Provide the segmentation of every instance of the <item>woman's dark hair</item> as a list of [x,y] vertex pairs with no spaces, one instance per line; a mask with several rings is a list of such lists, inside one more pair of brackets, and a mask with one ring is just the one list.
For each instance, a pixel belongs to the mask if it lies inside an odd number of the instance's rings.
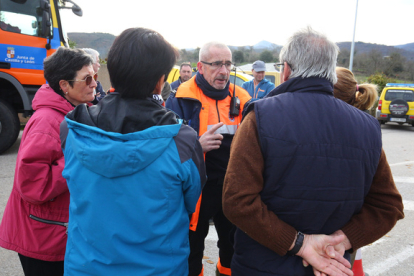
[[[85,66],[91,65],[93,62],[91,56],[87,54],[81,49],[72,49],[63,47],[59,47],[55,53],[48,57],[44,61],[44,76],[47,81],[52,89],[57,93],[63,96],[63,93],[60,89],[59,80],[73,80],[76,78],[77,72]],[[73,82],[69,82],[70,86],[73,87]]]
[[149,29],[141,28],[131,28],[123,31],[115,40],[108,54],[107,65],[108,70],[112,87],[124,98],[135,98],[144,99],[152,94],[159,79],[164,75],[166,82],[169,73],[175,63],[178,56],[178,51],[157,32]]

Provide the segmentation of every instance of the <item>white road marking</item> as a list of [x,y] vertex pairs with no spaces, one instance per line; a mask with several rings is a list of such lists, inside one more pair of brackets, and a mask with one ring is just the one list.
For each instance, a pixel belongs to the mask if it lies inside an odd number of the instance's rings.
[[403,201],[404,207],[404,211],[414,211],[414,201],[404,200]]
[[414,161],[409,161],[405,162],[402,162],[398,163],[390,164],[390,167],[402,165],[414,164]]
[[217,241],[218,239],[217,231],[216,230],[214,226],[215,225],[210,225],[209,227],[209,231],[207,236],[206,239],[206,240]]
[[393,176],[394,181],[400,183],[414,183],[414,177],[403,177]]
[[380,274],[387,275],[386,272],[390,270],[394,267],[408,259],[413,257],[414,255],[414,246],[409,246],[399,253],[392,256],[384,260],[385,259],[383,259],[378,262],[370,265],[368,266],[373,268],[364,268],[365,272],[369,274],[370,275],[378,275]]

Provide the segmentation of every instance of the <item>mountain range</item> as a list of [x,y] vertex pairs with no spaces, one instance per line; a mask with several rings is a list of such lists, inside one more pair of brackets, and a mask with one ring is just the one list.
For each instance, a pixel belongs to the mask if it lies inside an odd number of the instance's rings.
[[[115,38],[114,35],[107,33],[68,33],[69,40],[75,42],[77,48],[92,48],[98,51],[100,54],[101,59],[105,59],[112,44]],[[410,43],[402,45],[391,46],[360,42],[355,42],[355,48],[356,54],[363,53],[367,53],[374,49],[380,51],[384,57],[395,51],[398,51],[409,60],[414,60],[414,43]],[[281,48],[282,46],[263,40],[254,45],[238,46],[228,46],[232,50],[236,50],[242,47],[249,49],[252,46],[254,51],[260,52],[264,50],[272,50]],[[351,48],[351,42],[338,42],[337,44],[340,49],[346,49],[349,51]],[[188,48],[187,51],[190,51],[194,49]]]

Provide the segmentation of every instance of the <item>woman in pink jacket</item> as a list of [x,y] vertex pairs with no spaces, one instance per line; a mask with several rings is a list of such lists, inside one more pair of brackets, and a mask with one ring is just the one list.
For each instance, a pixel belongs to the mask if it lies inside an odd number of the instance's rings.
[[63,263],[66,244],[66,228],[68,220],[69,194],[66,182],[62,175],[62,171],[64,167],[64,157],[61,149],[60,132],[60,124],[66,114],[80,104],[89,102],[94,99],[94,89],[96,85],[91,57],[81,50],[75,50],[62,47],[44,61],[44,76],[48,83],[42,86],[36,93],[31,106],[36,111],[25,126],[17,158],[13,188],[6,207],[0,227],[0,246],[18,253],[25,276],[34,276],[63,275]]

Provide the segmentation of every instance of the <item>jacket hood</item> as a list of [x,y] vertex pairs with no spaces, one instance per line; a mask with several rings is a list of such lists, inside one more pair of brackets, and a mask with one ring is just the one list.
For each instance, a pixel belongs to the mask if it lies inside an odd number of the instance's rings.
[[179,131],[182,123],[177,120],[176,115],[172,112],[167,110],[151,98],[145,99],[123,99],[118,93],[114,92],[104,98],[96,105],[90,107],[86,105],[79,105],[66,116],[69,130],[66,142],[66,148],[70,147],[76,157],[83,166],[96,173],[108,178],[120,177],[132,174],[144,169],[161,155],[170,144]]
[[74,106],[68,102],[65,98],[55,92],[48,84],[43,84],[36,93],[34,98],[32,102],[32,106],[33,110],[37,110],[43,108],[51,108],[56,110],[64,114],[66,114],[70,111],[74,109]]
[[181,126],[181,122],[173,125],[168,125],[154,126],[144,130],[126,134],[105,131],[99,128],[79,123],[66,117],[69,133],[66,142],[66,148],[70,147],[78,161],[85,167],[91,171],[107,178],[113,178],[125,176],[133,174],[144,169],[161,155],[172,142],[179,131]]

